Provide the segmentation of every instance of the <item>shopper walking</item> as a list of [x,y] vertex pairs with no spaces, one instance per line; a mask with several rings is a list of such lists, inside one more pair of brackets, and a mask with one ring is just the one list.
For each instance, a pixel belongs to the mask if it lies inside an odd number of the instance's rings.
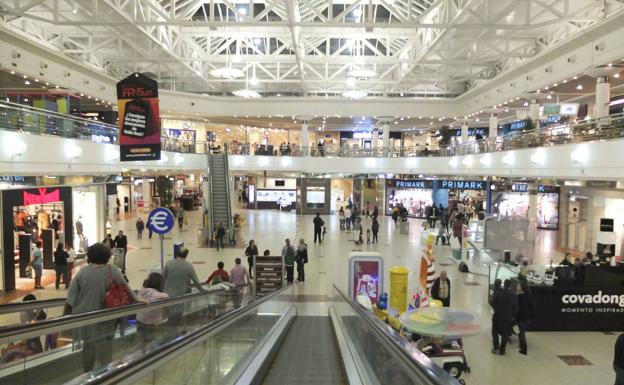
[[[144,343],[148,343],[156,340],[163,333],[159,332],[159,326],[167,322],[166,308],[140,312],[136,314],[138,336],[139,335]],[[151,303],[169,298],[169,295],[163,292],[164,286],[164,278],[160,273],[152,272],[144,282],[142,288],[139,288],[138,295],[149,303]]]
[[255,239],[254,241],[253,239],[249,241],[249,244],[245,251],[245,255],[247,256],[248,266],[249,264],[249,269],[250,275],[253,271],[253,267],[254,257],[257,257],[259,254],[258,249],[255,243]]
[[193,267],[186,259],[189,253],[188,248],[182,248],[175,259],[168,261],[165,265],[162,273],[164,280],[164,292],[168,294],[171,297],[176,297],[185,294],[190,282],[201,291],[204,291]]
[[439,210],[440,214],[440,222],[441,226],[445,229],[447,235],[449,232],[449,226],[448,228],[449,222],[449,215],[448,208],[445,208],[440,204]]
[[[111,249],[102,243],[96,243],[88,248],[87,253],[89,264],[80,269],[71,283],[68,291],[64,314],[81,314],[105,309],[107,291],[113,283],[124,286],[132,302],[146,302],[137,298],[118,269],[108,264],[111,257]],[[112,352],[115,324],[116,320],[95,323],[75,329],[74,342],[82,340],[81,356],[84,371],[89,372],[93,370],[97,360],[102,367],[112,362]]]
[[340,230],[345,230],[345,212],[343,207],[340,207],[338,214],[339,218]]
[[352,212],[350,208],[348,206],[347,209],[344,210],[345,220],[345,225],[347,230],[350,230],[351,226],[351,220]]
[[434,281],[430,292],[433,299],[438,300],[443,303],[443,307],[450,307],[451,284],[446,271],[442,270],[439,275]]
[[296,258],[295,258],[297,269],[297,282],[305,282],[305,270],[304,268],[306,263],[308,263],[308,253],[307,246],[305,243],[304,239],[300,239],[299,244],[296,251]]
[[379,213],[379,210],[377,206],[375,206],[371,215],[372,218],[377,218]]
[[185,217],[185,211],[182,205],[183,204],[180,204],[176,211],[176,215],[178,223],[178,226],[179,230],[183,230],[184,221]]
[[371,230],[372,232],[372,243],[378,243],[379,221],[378,223],[378,221],[377,216],[373,215],[372,218]]
[[43,260],[41,248],[41,242],[37,241],[33,246],[31,254],[30,265],[33,271],[35,284],[34,285],[34,289],[39,290],[45,288],[41,285],[43,265]]
[[397,223],[399,216],[399,209],[396,205],[392,210],[391,217],[394,222],[394,223],[396,227]]
[[534,314],[534,307],[532,295],[529,287],[527,281],[523,280],[520,283],[520,290],[517,297],[518,303],[518,311],[516,316],[516,320],[519,330],[519,341],[520,353],[526,355],[527,353],[527,348],[526,333],[528,326],[533,318]]
[[290,239],[286,239],[285,244],[282,249],[282,253],[281,255],[285,266],[287,279],[287,283],[289,284],[293,283],[294,279],[294,265],[296,257],[296,252],[294,248],[290,243]]
[[617,339],[615,344],[614,351],[613,368],[615,372],[615,385],[624,385],[624,333],[621,333]]
[[105,245],[111,249],[115,247],[115,245],[114,238],[113,240],[111,233],[107,234],[105,238],[102,242]]
[[68,252],[64,250],[63,245],[60,241],[54,253],[54,260],[56,276],[55,284],[55,288],[58,290],[60,286],[60,281],[62,276],[66,289],[68,289],[70,282],[68,267],[68,262],[69,256]]
[[504,288],[494,292],[491,305],[494,311],[492,319],[492,330],[493,346],[492,353],[497,354],[504,355],[507,343],[512,330],[512,324],[514,317],[517,313],[518,307],[518,302],[516,296],[510,290],[511,284],[511,280],[508,279],[504,281]]
[[240,258],[235,258],[235,265],[230,271],[229,277],[231,283],[235,285],[233,302],[234,308],[240,308],[242,301],[242,294],[245,286],[251,283],[251,277],[249,273],[246,268],[242,266]]
[[139,217],[136,222],[137,237],[138,239],[142,239],[142,234],[145,228],[145,224],[142,219],[142,218]]
[[223,239],[225,235],[225,228],[222,222],[219,222],[216,229],[216,233],[215,236],[217,251],[219,250],[219,246],[220,244],[222,250],[224,247]]
[[317,237],[320,245],[322,242],[322,227],[324,226],[324,222],[322,218],[320,217],[320,213],[317,212],[316,216],[313,220],[314,230],[314,243],[317,243]]
[[123,250],[122,271],[125,275],[126,267],[126,257],[128,249],[128,242],[127,237],[123,232],[122,230],[119,230],[117,235],[114,240],[114,244],[116,248],[121,249]]

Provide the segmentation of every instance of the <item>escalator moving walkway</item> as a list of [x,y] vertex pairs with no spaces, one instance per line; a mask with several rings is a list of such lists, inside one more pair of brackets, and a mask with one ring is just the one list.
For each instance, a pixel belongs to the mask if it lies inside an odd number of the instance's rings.
[[287,332],[286,336],[264,378],[263,385],[319,384],[336,385],[347,385],[348,382],[335,336],[331,320],[329,316],[297,316]]

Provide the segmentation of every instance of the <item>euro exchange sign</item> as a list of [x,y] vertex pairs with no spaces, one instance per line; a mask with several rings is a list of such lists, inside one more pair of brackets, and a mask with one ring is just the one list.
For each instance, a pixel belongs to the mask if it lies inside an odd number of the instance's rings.
[[147,223],[147,227],[157,234],[165,234],[169,232],[173,229],[174,225],[174,218],[173,214],[169,209],[160,207],[151,211],[148,217]]

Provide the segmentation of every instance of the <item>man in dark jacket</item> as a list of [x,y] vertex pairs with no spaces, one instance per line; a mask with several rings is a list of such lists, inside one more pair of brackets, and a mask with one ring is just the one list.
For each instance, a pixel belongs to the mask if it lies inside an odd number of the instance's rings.
[[493,346],[492,353],[497,354],[504,355],[509,336],[511,333],[513,319],[517,313],[518,306],[517,297],[510,289],[512,281],[508,279],[504,281],[504,288],[494,292],[491,304],[494,311],[492,319],[492,330]]
[[516,316],[516,320],[519,330],[519,342],[520,348],[519,352],[522,354],[527,355],[527,349],[526,332],[529,324],[533,318],[534,312],[534,305],[530,289],[526,280],[520,282],[520,292],[517,296],[518,304],[518,311]]
[[322,243],[322,235],[321,237],[322,232],[322,228],[324,224],[324,221],[320,217],[320,213],[317,212],[316,216],[313,220],[314,228],[314,243],[316,243],[318,238],[319,243]]
[[613,367],[616,374],[615,385],[624,385],[624,333],[621,333],[617,339],[615,344],[614,353]]
[[433,299],[441,301],[444,307],[450,307],[450,300],[451,286],[450,281],[447,276],[447,272],[445,270],[441,270],[439,277],[435,279],[432,287],[430,292]]
[[126,256],[128,247],[128,243],[127,236],[120,230],[117,235],[114,239],[114,245],[116,248],[123,249],[123,261],[122,272],[126,273],[125,272],[126,264]]

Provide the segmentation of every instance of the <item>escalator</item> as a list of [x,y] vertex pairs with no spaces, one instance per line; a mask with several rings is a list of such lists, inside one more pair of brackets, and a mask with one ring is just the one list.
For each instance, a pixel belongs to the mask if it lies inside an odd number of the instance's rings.
[[284,385],[300,383],[311,384],[326,384],[347,385],[348,381],[334,334],[333,326],[329,317],[309,316],[297,316],[290,327],[281,346],[267,372],[262,383],[264,385]]
[[457,385],[457,381],[432,362],[391,328],[357,305],[335,287],[327,314],[311,315],[297,315],[297,305],[290,302],[294,288],[290,286],[214,321],[177,340],[141,354],[128,361],[109,366],[106,370],[93,376],[77,379],[71,384],[161,384],[176,385],[181,384],[256,385],[298,384],[375,385],[379,384],[398,385]]
[[[93,376],[116,362],[122,362],[142,351],[166,344],[193,331],[235,309],[239,302],[244,307],[250,302],[252,293],[250,287],[241,287],[228,290],[211,287],[207,291],[194,293],[146,305],[140,304],[76,315],[61,317],[60,310],[64,304],[64,299],[37,301],[4,305],[0,306],[0,314],[6,319],[18,319],[16,312],[44,310],[48,314],[58,313],[59,316],[26,325],[4,323],[0,330],[0,385],[62,384]],[[104,351],[103,347],[110,347],[110,356],[98,355],[92,370],[86,370],[82,360],[86,342],[80,338],[80,330],[103,327],[112,332],[95,336],[92,345],[98,350]],[[144,315],[161,316],[161,322],[150,334],[145,333],[137,319]]]
[[225,226],[227,239],[230,243],[234,242],[234,232],[232,210],[230,196],[228,156],[227,157],[228,146],[225,145],[223,151],[215,152],[209,151],[208,155],[209,173],[209,198],[210,196],[209,208],[211,229],[213,233],[220,222]]

